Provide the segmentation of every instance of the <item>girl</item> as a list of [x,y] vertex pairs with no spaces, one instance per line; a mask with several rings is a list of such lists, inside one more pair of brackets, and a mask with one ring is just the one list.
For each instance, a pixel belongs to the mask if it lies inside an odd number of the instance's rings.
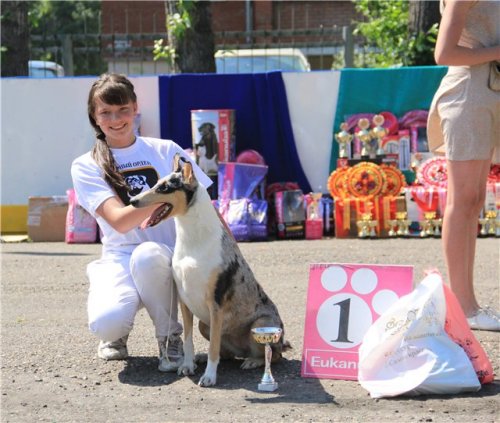
[[[91,151],[74,160],[71,170],[73,182],[79,203],[96,218],[101,230],[102,254],[100,259],[89,264],[86,271],[89,281],[88,310],[89,328],[99,339],[98,356],[105,360],[125,359],[128,355],[126,342],[138,310],[144,306],[153,322],[159,347],[159,371],[176,371],[182,357],[181,327],[177,317],[177,296],[171,269],[171,259],[175,241],[175,228],[173,219],[165,221],[156,227],[141,230],[139,224],[150,215],[156,206],[138,209],[128,204],[130,198],[144,190],[154,186],[159,178],[171,173],[174,154],[178,153],[189,159],[182,149],[172,141],[136,136],[134,130],[134,122],[137,112],[137,100],[132,83],[124,76],[116,74],[104,74],[93,84],[88,97],[88,117],[96,133],[96,141]],[[211,180],[193,163],[195,175],[206,188],[211,184]]]
[[474,260],[479,214],[484,204],[487,178],[494,148],[500,148],[500,92],[488,88],[488,76],[491,62],[500,60],[500,1],[475,1],[441,0],[442,16],[435,52],[435,57],[437,64],[450,66],[434,98],[429,115],[428,134],[431,148],[438,152],[443,145],[447,157],[448,180],[447,202],[444,217],[442,240],[450,284],[468,318],[471,328],[476,329],[500,331],[500,320],[498,313],[493,309],[480,307],[475,297],[473,283]]

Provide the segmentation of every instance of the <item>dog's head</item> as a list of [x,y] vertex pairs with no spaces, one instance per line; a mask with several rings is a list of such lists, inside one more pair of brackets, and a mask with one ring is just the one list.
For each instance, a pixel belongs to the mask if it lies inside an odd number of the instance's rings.
[[209,122],[203,122],[198,128],[199,133],[202,135],[207,135],[213,133],[216,126]]
[[173,168],[173,172],[161,179],[150,189],[132,198],[130,204],[137,208],[158,204],[158,206],[149,218],[145,220],[141,226],[142,228],[155,226],[169,217],[185,214],[189,207],[198,187],[198,182],[194,174],[192,164],[177,153],[174,158]]

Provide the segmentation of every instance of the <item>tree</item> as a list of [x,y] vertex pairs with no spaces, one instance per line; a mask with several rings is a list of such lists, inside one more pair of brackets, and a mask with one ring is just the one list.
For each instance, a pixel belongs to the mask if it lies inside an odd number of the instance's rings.
[[[32,59],[51,60],[61,63],[64,57],[72,56],[75,75],[84,74],[101,74],[106,68],[101,56],[99,36],[87,37],[88,34],[100,34],[99,18],[101,7],[101,1],[90,1],[78,0],[68,1],[38,0],[29,2],[29,17],[32,40]],[[77,49],[84,53],[72,54]],[[70,40],[69,44],[63,44]],[[86,37],[77,36],[82,34]]]
[[[409,14],[408,29],[410,36],[419,37],[419,34],[426,34],[430,31],[433,32],[436,25],[440,20],[439,1],[432,1],[410,0],[409,7]],[[424,65],[435,64],[433,54],[435,40],[428,37],[423,37],[421,43],[418,43],[414,56],[413,63],[415,65]]]
[[28,76],[29,47],[28,2],[22,1],[2,1],[1,22],[1,76]]
[[[437,33],[437,28],[439,17],[430,14],[434,6],[430,4],[439,2],[429,1],[387,0],[372,1],[368,0],[357,0],[355,4],[356,10],[366,17],[366,21],[356,23],[355,33],[364,37],[374,50],[367,54],[367,66],[379,67],[400,66],[431,65],[435,64],[433,58],[433,50]],[[412,3],[426,3],[421,5]]]
[[162,59],[169,60],[175,72],[190,73],[208,73],[215,72],[215,61],[214,57],[215,45],[215,39],[211,23],[211,12],[210,1],[187,0],[171,1],[166,0],[165,5],[167,20],[167,26],[168,44],[164,44],[164,40],[156,40],[154,52],[155,60]]

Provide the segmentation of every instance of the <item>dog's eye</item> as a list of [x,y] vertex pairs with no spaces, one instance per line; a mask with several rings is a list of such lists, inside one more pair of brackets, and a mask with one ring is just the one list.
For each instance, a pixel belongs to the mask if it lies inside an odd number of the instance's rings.
[[165,193],[167,191],[168,187],[167,183],[162,183],[157,187],[155,191],[158,193]]
[[169,180],[169,185],[174,188],[177,188],[181,186],[181,182],[180,178],[176,177],[174,177]]

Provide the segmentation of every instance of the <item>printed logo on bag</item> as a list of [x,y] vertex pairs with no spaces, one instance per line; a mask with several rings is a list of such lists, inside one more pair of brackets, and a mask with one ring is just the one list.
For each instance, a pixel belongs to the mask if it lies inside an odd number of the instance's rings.
[[307,377],[346,379],[357,380],[358,358],[358,350],[365,334],[374,321],[402,296],[412,291],[413,266],[366,265],[352,264],[312,264],[310,268],[301,375]]

